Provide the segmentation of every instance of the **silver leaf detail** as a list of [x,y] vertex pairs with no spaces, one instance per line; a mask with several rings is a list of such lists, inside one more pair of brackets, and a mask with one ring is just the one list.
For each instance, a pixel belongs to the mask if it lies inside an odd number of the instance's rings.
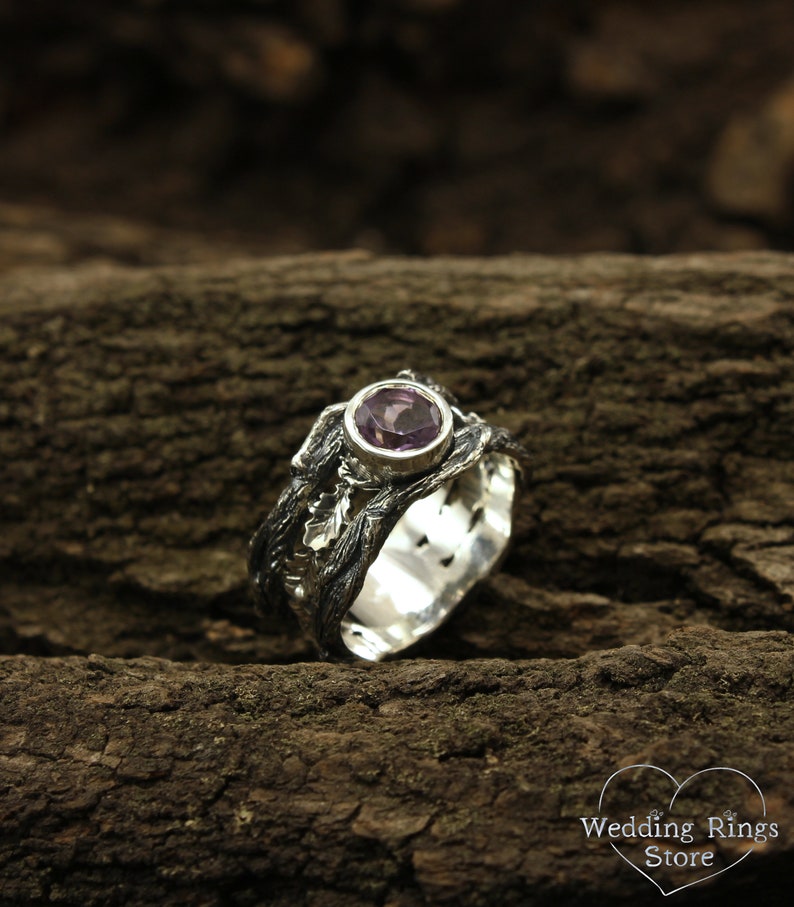
[[332,492],[324,492],[314,503],[309,505],[309,511],[311,516],[306,522],[303,538],[303,544],[317,552],[329,546],[339,535],[347,520],[350,509],[350,488],[344,483],[338,483]]

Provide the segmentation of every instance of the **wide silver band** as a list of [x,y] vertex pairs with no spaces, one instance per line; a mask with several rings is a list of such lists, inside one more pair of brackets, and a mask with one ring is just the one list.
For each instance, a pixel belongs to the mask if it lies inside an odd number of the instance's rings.
[[[389,382],[379,382],[356,394],[348,404],[337,404],[324,409],[292,463],[292,481],[249,543],[249,570],[260,609],[291,610],[318,646],[321,657],[379,659],[407,648],[440,625],[473,586],[499,565],[511,538],[515,500],[529,456],[507,430],[487,424],[473,413],[463,414],[448,389],[407,370]],[[438,439],[419,451],[381,451],[357,435],[350,417],[365,391],[400,383],[437,401],[442,414]]]

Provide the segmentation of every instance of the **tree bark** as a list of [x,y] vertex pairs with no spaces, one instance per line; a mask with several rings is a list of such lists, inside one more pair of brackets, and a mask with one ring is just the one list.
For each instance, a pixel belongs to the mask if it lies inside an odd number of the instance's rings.
[[[125,661],[101,657],[41,659],[25,656],[0,662],[3,683],[1,904],[302,904],[353,905],[634,903],[651,892],[648,881],[620,861],[606,842],[587,841],[579,817],[596,815],[601,786],[620,764],[655,763],[681,777],[716,761],[739,767],[762,784],[772,817],[790,830],[794,807],[791,782],[794,727],[790,697],[793,643],[784,632],[733,633],[697,628],[676,632],[664,646],[631,647],[565,660],[404,661],[370,667],[306,664],[287,666],[186,665],[149,658]],[[760,891],[771,904],[790,876],[791,838],[753,854],[725,880],[704,884],[698,903],[740,905]]]
[[[708,765],[734,765],[758,781],[783,829],[791,828],[791,648],[794,536],[794,258],[770,254],[642,259],[612,256],[446,260],[383,259],[355,252],[138,270],[96,261],[68,270],[17,269],[0,280],[0,647],[3,652],[0,896],[9,903],[373,904],[625,902],[651,890],[605,843],[586,842],[577,816],[592,813],[607,775],[632,761],[658,764],[680,779]],[[448,385],[468,408],[516,432],[536,463],[506,567],[410,659],[362,668],[320,665],[294,628],[253,616],[244,574],[245,541],[287,480],[289,460],[322,407],[404,367],[415,367]],[[754,889],[782,893],[790,843],[785,835],[731,870],[730,884],[715,880],[691,890],[700,903],[740,903]]]

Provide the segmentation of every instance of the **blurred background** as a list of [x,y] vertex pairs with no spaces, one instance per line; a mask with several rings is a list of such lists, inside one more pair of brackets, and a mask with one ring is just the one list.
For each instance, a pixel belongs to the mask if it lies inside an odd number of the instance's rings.
[[0,259],[68,260],[93,248],[130,261],[206,257],[234,248],[263,253],[351,247],[412,254],[612,251],[645,253],[794,247],[794,3],[790,0],[298,0],[0,0]]

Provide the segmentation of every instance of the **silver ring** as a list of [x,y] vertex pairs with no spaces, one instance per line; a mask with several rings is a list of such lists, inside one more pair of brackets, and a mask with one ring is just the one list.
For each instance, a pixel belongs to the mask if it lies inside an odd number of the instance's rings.
[[530,461],[527,452],[507,430],[489,424],[473,413],[463,413],[448,389],[407,369],[394,378],[368,385],[346,402],[326,407],[291,463],[291,481],[249,542],[249,574],[260,611],[294,612],[304,631],[314,640],[322,658],[378,660],[403,650],[440,626],[477,582],[499,567],[511,539],[516,501]]

